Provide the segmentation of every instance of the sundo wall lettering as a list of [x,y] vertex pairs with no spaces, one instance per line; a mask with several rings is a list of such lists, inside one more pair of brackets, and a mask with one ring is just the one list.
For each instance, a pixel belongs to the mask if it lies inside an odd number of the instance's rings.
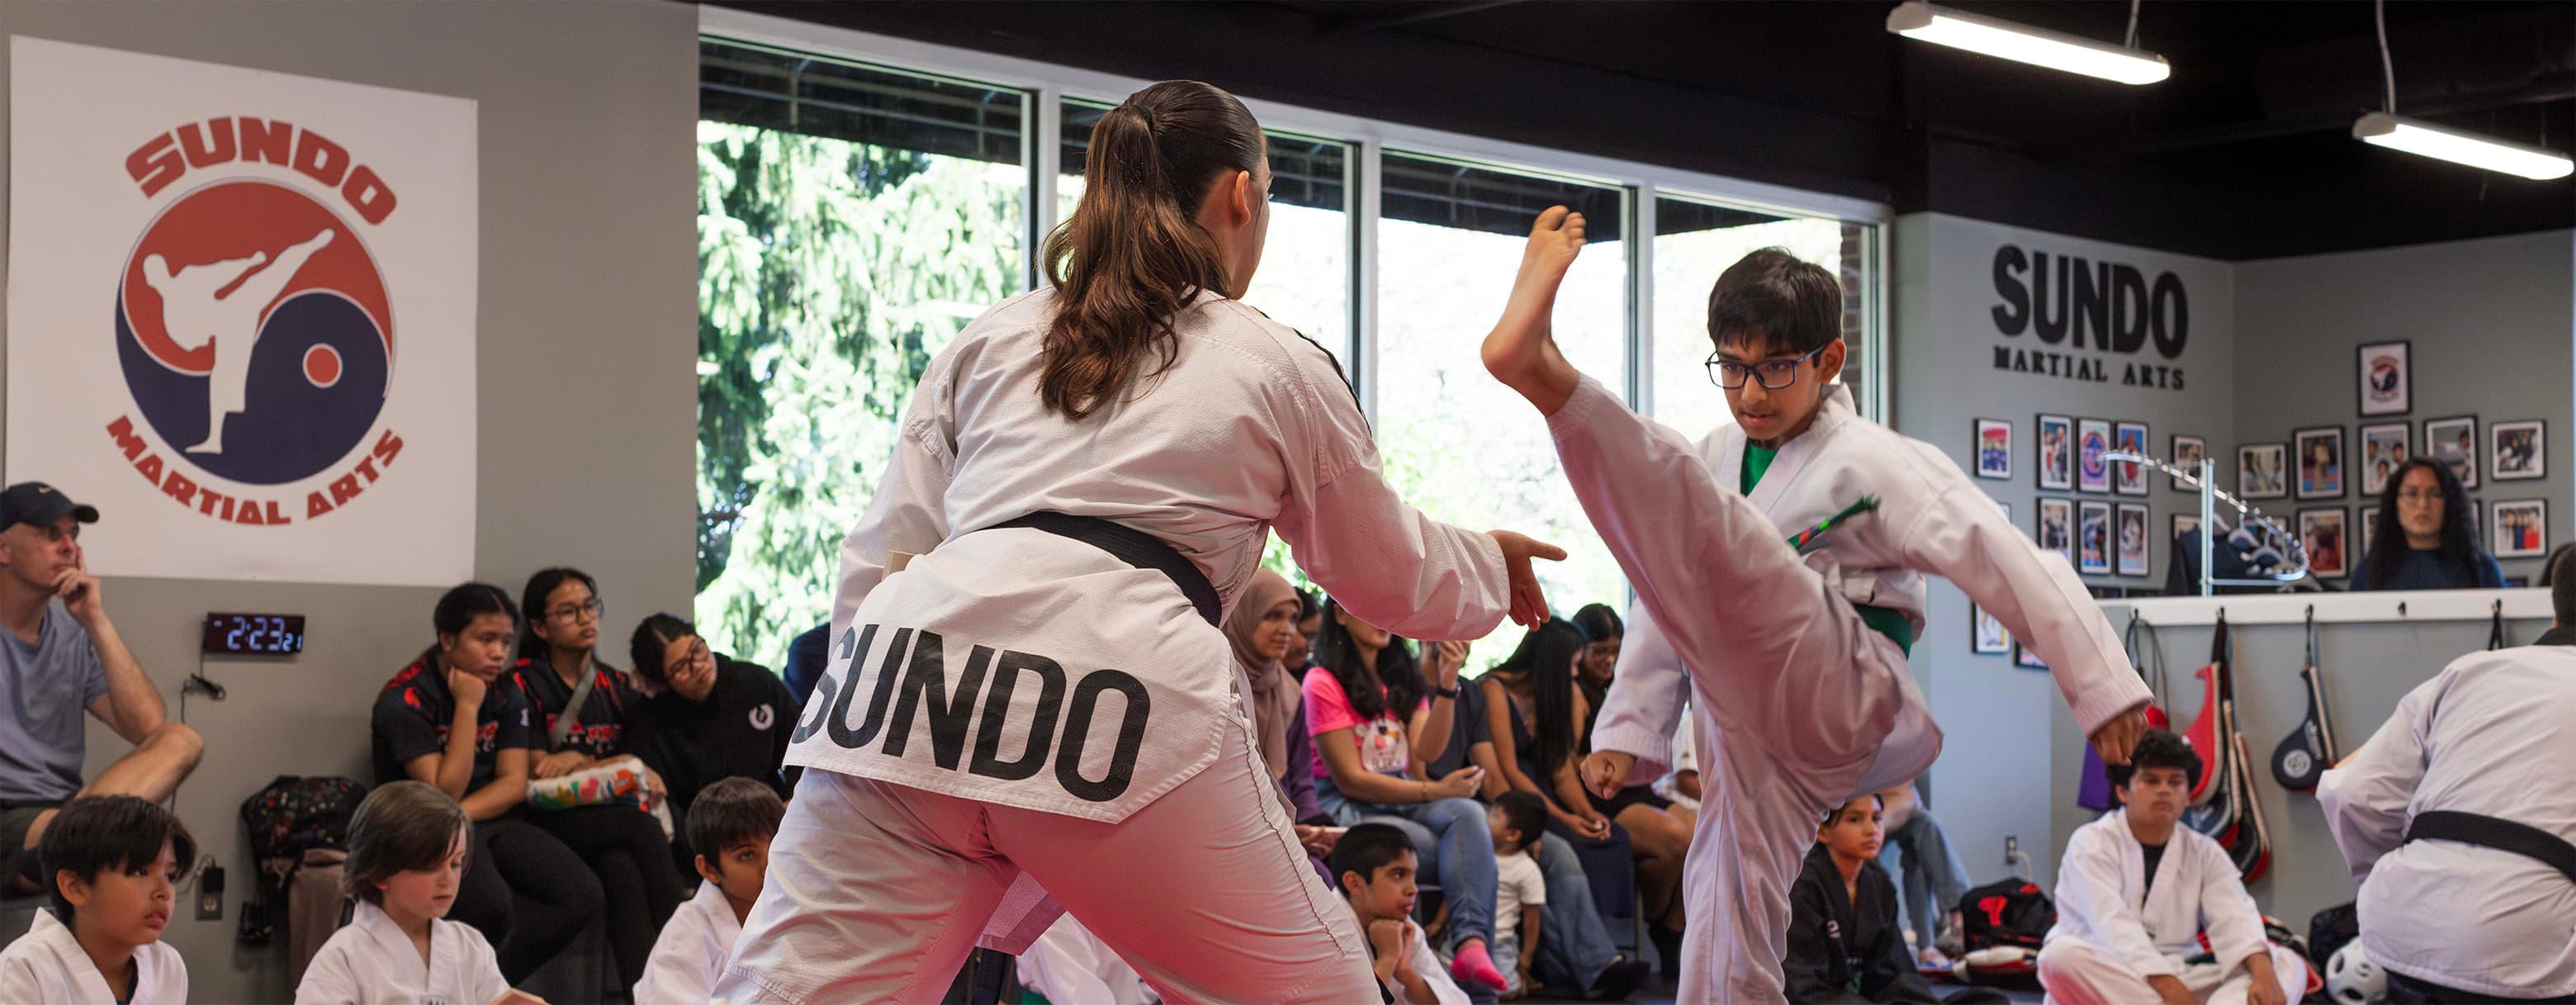
[[42,478],[100,506],[114,524],[88,541],[92,568],[115,575],[413,585],[449,584],[472,574],[475,481],[476,144],[472,101],[42,40],[12,37],[6,468],[9,478]]
[[2067,379],[2179,391],[2185,387],[2185,373],[2177,362],[2186,348],[2190,327],[2190,298],[2181,277],[2167,270],[2150,275],[2132,264],[2087,258],[2009,243],[1997,247],[1991,263],[1996,302],[1989,313],[2002,339],[1991,348],[1993,369]]

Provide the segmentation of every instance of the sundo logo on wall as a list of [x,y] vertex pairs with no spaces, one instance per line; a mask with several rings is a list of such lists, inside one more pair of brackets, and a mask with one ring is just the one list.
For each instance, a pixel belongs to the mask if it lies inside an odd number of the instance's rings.
[[479,268],[476,104],[464,99],[22,37],[10,37],[6,421],[0,478],[45,480],[100,508],[107,526],[83,539],[91,567],[104,575],[389,585],[448,585],[473,575],[477,484],[476,318]]
[[[323,517],[355,501],[393,466],[404,444],[396,429],[376,430],[395,361],[395,310],[362,230],[384,224],[399,208],[398,195],[377,172],[330,139],[287,122],[244,115],[188,123],[142,142],[122,164],[141,198],[161,201],[121,266],[113,313],[115,346],[135,414],[121,414],[105,426],[112,446],[168,499],[207,518],[262,526]],[[329,472],[333,478],[297,499],[279,499],[272,488]],[[225,169],[254,162],[286,167],[294,180],[234,174]],[[163,444],[184,445],[167,458],[136,433],[137,413]]]
[[2089,259],[2006,242],[1997,248],[1991,263],[1996,302],[1989,313],[2003,340],[1992,348],[1993,369],[2136,387],[2182,390],[2186,376],[2178,362],[2187,346],[2190,326],[2189,298],[2183,281],[2170,270],[2149,274],[2132,263]]

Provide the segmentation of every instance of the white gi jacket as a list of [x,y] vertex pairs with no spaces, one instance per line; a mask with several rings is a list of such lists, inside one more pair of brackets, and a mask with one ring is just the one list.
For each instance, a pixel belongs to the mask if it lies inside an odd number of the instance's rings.
[[[1170,367],[1078,423],[1044,409],[1038,392],[1043,340],[1057,296],[1051,287],[1002,302],[969,326],[924,372],[899,431],[893,458],[865,515],[844,543],[830,659],[786,762],[991,803],[1114,822],[1199,772],[1216,757],[1223,718],[1245,715],[1229,646],[1161,573],[1137,569],[1091,546],[1031,529],[985,530],[1039,510],[1102,518],[1155,537],[1195,563],[1229,606],[1258,563],[1270,529],[1289,542],[1301,567],[1355,615],[1409,637],[1475,638],[1508,613],[1508,585],[1499,547],[1487,535],[1435,522],[1404,504],[1383,481],[1367,426],[1334,361],[1315,343],[1236,301],[1208,297],[1174,317],[1178,352]],[[1017,892],[996,916],[997,948],[1023,949],[1051,917],[1015,914]],[[888,576],[891,552],[921,555]]]
[[2576,632],[2554,627],[2538,644],[2467,654],[2406,695],[2385,725],[2341,765],[2324,773],[2316,792],[2330,831],[2360,884],[2361,941],[2372,962],[2408,976],[2476,993],[2515,997],[2548,997],[2576,993],[2576,883],[2533,858],[2444,840],[2402,842],[2413,815],[2428,811],[2468,812],[2514,821],[2576,842],[2576,644]]
[[[0,952],[0,1001],[16,1005],[111,1005],[116,1000],[96,965],[81,947],[72,931],[58,920],[50,908],[39,909],[28,931]],[[184,1005],[188,995],[188,977],[180,953],[162,941],[138,948],[134,954],[137,976],[130,1005]]]
[[377,905],[360,901],[350,923],[335,932],[313,959],[295,993],[295,1005],[485,1005],[509,990],[493,949],[480,932],[469,925],[441,918],[431,921],[431,953],[426,965],[400,926]]
[[2232,859],[2213,839],[2178,824],[2162,856],[2152,889],[2144,882],[2144,851],[2127,824],[2124,810],[2114,810],[2071,834],[2058,874],[2054,896],[2058,915],[2045,941],[2072,940],[2116,956],[2141,978],[2183,973],[2184,959],[2202,951],[2197,937],[2205,928],[2218,969],[2231,971],[2257,952],[2269,952],[2259,909],[2245,889]]
[[659,933],[647,962],[645,974],[633,988],[632,1001],[637,1005],[702,1005],[710,1000],[712,988],[724,969],[742,927],[724,893],[715,883],[703,881],[694,897],[678,907]]

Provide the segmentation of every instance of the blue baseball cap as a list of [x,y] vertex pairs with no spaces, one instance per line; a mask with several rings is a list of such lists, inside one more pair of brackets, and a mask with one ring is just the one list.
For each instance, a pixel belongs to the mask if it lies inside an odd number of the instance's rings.
[[0,492],[0,530],[23,523],[44,527],[49,526],[68,515],[85,524],[98,522],[100,515],[95,507],[77,503],[57,489],[45,483],[29,481],[12,485]]

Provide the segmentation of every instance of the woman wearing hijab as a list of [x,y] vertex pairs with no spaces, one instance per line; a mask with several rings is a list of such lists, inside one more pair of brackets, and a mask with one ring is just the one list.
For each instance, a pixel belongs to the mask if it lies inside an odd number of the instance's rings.
[[1295,831],[1321,875],[1331,879],[1322,862],[1333,841],[1324,829],[1333,819],[1318,804],[1311,770],[1295,770],[1313,764],[1312,741],[1305,730],[1300,682],[1285,663],[1300,638],[1298,621],[1303,609],[1299,592],[1280,574],[1263,568],[1254,573],[1236,607],[1223,626],[1237,666],[1245,676],[1251,716],[1262,758],[1295,825]]

